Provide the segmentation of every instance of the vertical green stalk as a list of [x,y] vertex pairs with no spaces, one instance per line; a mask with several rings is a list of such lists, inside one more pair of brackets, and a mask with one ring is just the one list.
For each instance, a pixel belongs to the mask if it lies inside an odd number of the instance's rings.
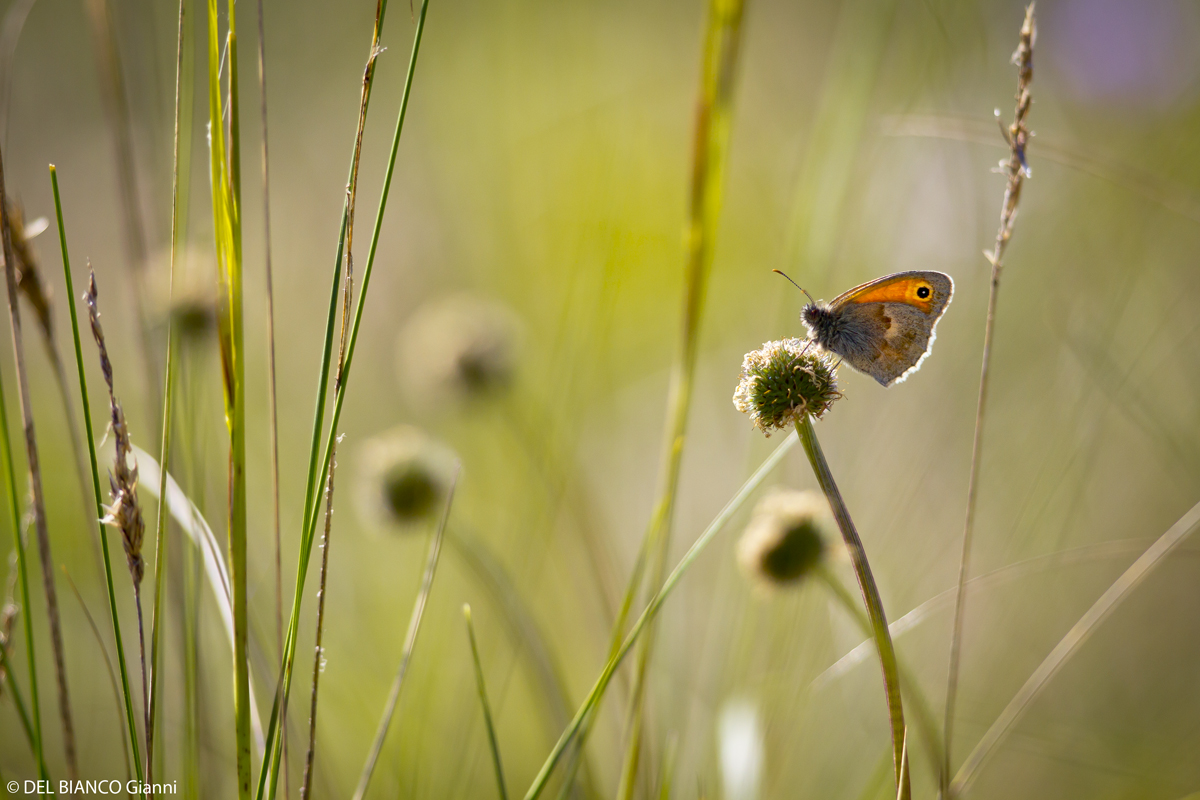
[[[75,295],[70,265],[56,169],[53,164],[49,168],[55,205],[64,272],[64,278],[72,331],[92,478],[92,482],[97,520],[105,516],[103,505],[87,384],[75,305]],[[108,601],[126,714],[126,727],[136,775],[142,775],[140,752],[137,740],[135,719],[111,567],[106,525],[101,524],[99,528]]]
[[863,545],[817,440],[810,415],[806,414],[796,424],[796,428],[818,482],[830,505],[850,555],[870,623],[883,674],[885,697],[888,709],[893,746],[894,774],[901,800],[912,796],[906,765],[905,740],[906,730],[902,706],[899,671],[896,656],[881,599],[869,565]]
[[[147,715],[145,783],[152,786],[153,753],[157,690],[160,682],[158,651],[163,584],[166,571],[167,512],[166,491],[172,427],[172,404],[175,375],[175,349],[174,316],[167,313],[167,340],[163,400],[157,516],[156,526],[155,579],[152,613],[149,698]],[[173,291],[179,242],[180,158],[184,40],[184,0],[179,1],[175,98],[170,263],[168,308],[173,301]]]
[[[266,734],[266,755],[256,797],[274,796],[280,763],[279,718],[280,705],[286,705],[290,691],[301,600],[315,533],[316,519],[316,476],[327,474],[334,442],[332,434],[326,441],[323,457],[318,461],[322,436],[325,402],[332,357],[332,349],[342,257],[346,241],[348,198],[342,215],[342,227],[330,297],[325,340],[312,437],[304,517],[291,615],[284,648],[285,652],[270,721]],[[418,17],[410,59],[371,240],[354,317],[335,389],[335,399],[329,431],[336,431],[342,409],[389,192],[410,95],[428,7],[428,0],[423,0]],[[381,31],[386,2],[379,0],[372,56],[376,58],[378,38]],[[369,98],[369,81],[364,88],[364,104]],[[360,123],[366,120],[362,113]]]
[[248,800],[251,792],[251,746],[248,645],[245,441],[244,338],[242,311],[242,244],[240,210],[240,140],[236,14],[235,0],[228,0],[227,58],[229,68],[227,106],[229,128],[226,133],[222,111],[222,90],[219,69],[220,62],[218,0],[208,0],[210,159],[214,230],[219,272],[219,333],[224,381],[226,421],[230,437],[228,542],[234,629],[234,703],[238,798]]
[[484,677],[472,620],[470,604],[464,604],[463,610],[472,656],[478,692],[482,708],[495,774],[500,800],[508,800],[503,773],[502,763],[489,702],[487,696]]
[[[43,780],[49,780],[44,758],[42,729],[41,725],[36,662],[26,555],[21,533],[20,509],[7,420],[7,412],[2,380],[0,382],[0,437],[2,441],[2,462],[11,516],[10,522],[13,532],[21,590],[21,602],[22,622],[25,631],[27,663],[29,672],[32,722],[32,741],[39,777]],[[5,655],[7,672],[13,677]],[[17,699],[14,682],[13,690]]]
[[[685,231],[685,291],[681,338],[672,374],[661,483],[656,504],[642,548],[649,556],[651,588],[663,582],[688,418],[700,324],[719,219],[730,131],[735,70],[738,61],[744,0],[710,0],[704,45],[700,94],[696,110],[689,213]],[[628,740],[618,798],[631,798],[637,776],[644,722],[643,707],[646,673],[654,642],[653,625],[639,648],[630,705]],[[613,636],[617,640],[640,577],[635,570]]]

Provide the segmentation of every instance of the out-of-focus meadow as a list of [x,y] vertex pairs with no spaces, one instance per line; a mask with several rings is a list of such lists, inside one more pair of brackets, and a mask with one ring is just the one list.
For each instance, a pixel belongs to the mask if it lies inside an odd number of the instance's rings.
[[[398,666],[436,515],[401,528],[381,508],[378,468],[400,425],[416,426],[463,463],[425,619],[368,797],[494,797],[495,779],[461,606],[470,602],[509,793],[521,797],[608,658],[611,628],[659,489],[669,377],[681,333],[686,218],[706,3],[484,3],[432,0],[342,421],[327,583],[313,797],[351,796]],[[731,403],[744,352],[802,331],[802,295],[770,271],[781,268],[819,299],[892,271],[932,268],[952,275],[956,291],[923,369],[890,390],[843,366],[839,400],[816,428],[869,555],[890,620],[940,597],[895,644],[940,721],[970,460],[990,267],[1005,179],[993,169],[1009,152],[992,115],[1012,116],[1020,2],[748,2],[735,78],[730,146],[668,562],[672,566],[774,447]],[[1021,564],[969,588],[953,755],[957,767],[1046,655],[1114,580],[1200,498],[1200,9],[1184,0],[1047,0],[1040,4],[1027,179],[1000,287],[971,576]],[[855,621],[819,581],[767,592],[739,569],[735,543],[765,487],[816,488],[797,448],[698,559],[661,610],[647,688],[645,745],[636,796],[756,798],[896,796],[879,670],[871,653],[842,671],[825,672],[864,639]],[[79,419],[70,330],[47,164],[57,165],[77,296],[93,264],[117,387],[135,445],[156,454],[160,387],[145,374],[116,160],[88,9],[108,7],[129,107],[156,375],[163,373],[170,218],[176,5],[37,0],[4,63],[4,182],[28,220],[49,216],[51,229],[33,242]],[[968,797],[1182,798],[1200,789],[1200,542],[1185,542],[1131,591],[1046,685],[976,778]],[[265,3],[284,607],[292,594],[324,324],[374,3]],[[175,295],[193,305],[181,343],[172,472],[224,542],[228,458],[218,341],[202,310],[217,293],[208,167],[205,8],[189,0],[190,174]],[[157,775],[192,797],[236,796],[230,644],[189,540],[170,528]],[[252,674],[265,723],[278,671],[269,429],[256,7],[239,4],[248,439],[248,548]],[[112,655],[105,589],[54,373],[26,305],[24,340],[55,562],[69,570]],[[60,571],[58,584],[81,773],[123,779],[121,714],[87,619]],[[363,144],[354,261],[364,264],[415,21],[406,3],[391,4]],[[589,733],[581,787],[614,796],[625,753],[632,659],[620,670]],[[296,797],[306,745],[319,557],[309,572],[289,720],[289,790]],[[31,595],[49,773],[66,777],[45,605],[31,532]],[[6,687],[0,699],[0,774],[7,780],[36,778],[36,765]],[[133,690],[140,696],[133,597],[117,537],[110,544]],[[11,345],[0,359],[21,492],[26,476]],[[83,346],[97,440],[109,413],[98,360],[83,317]],[[923,740],[910,742],[914,797],[938,791]],[[25,687],[25,633],[18,619],[10,657]],[[156,503],[144,477],[140,492],[151,554]],[[849,561],[834,555],[833,574],[854,591]],[[442,369],[449,357],[470,380],[455,384]],[[103,481],[112,438],[99,453]]]

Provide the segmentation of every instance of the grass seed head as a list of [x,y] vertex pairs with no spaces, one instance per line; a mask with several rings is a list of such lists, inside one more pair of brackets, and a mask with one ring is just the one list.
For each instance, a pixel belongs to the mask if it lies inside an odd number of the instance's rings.
[[409,531],[422,522],[436,517],[444,502],[453,476],[455,455],[448,447],[417,428],[409,426],[399,426],[367,442],[364,446],[358,483],[360,509],[371,527],[398,532]]
[[799,583],[826,557],[828,550],[825,533],[829,516],[828,502],[818,492],[777,489],[763,496],[737,545],[738,562],[746,573],[766,588],[779,588]]
[[745,354],[741,378],[733,399],[736,408],[749,415],[753,424],[769,437],[775,430],[790,429],[805,412],[819,419],[841,395],[837,388],[836,371],[832,357],[824,353],[809,340],[791,338],[765,343],[762,348]]

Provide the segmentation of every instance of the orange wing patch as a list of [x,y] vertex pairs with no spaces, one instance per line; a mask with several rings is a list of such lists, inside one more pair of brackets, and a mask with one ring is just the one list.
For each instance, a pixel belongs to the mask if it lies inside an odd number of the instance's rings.
[[926,313],[931,313],[936,294],[931,283],[925,279],[909,275],[871,283],[852,291],[837,299],[834,305],[839,306],[847,304],[878,303],[901,303],[913,306]]

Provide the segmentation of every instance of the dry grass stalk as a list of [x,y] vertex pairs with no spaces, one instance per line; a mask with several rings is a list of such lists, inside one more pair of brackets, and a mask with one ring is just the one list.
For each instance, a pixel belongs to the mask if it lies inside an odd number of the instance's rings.
[[8,298],[10,325],[19,390],[20,404],[32,495],[31,510],[34,517],[47,604],[48,618],[55,664],[60,714],[68,776],[74,781],[78,778],[74,736],[65,666],[64,648],[46,517],[41,474],[28,378],[26,373],[17,281],[17,259],[13,246],[12,229],[5,190],[3,158],[0,154],[0,238],[2,242]]
[[133,586],[138,622],[144,711],[148,716],[148,689],[143,618],[140,589],[144,574],[144,561],[141,553],[145,527],[137,496],[138,473],[136,461],[130,466],[132,447],[124,412],[115,395],[112,367],[108,355],[103,332],[99,319],[98,292],[94,272],[89,264],[89,283],[86,298],[91,329],[99,351],[101,367],[110,398],[110,423],[115,441],[114,465],[109,474],[112,503],[105,508],[106,514],[101,523],[111,525],[120,531]]
[[1009,159],[1001,162],[1000,171],[1008,177],[994,249],[984,254],[991,266],[991,277],[970,473],[948,669],[944,730],[944,768],[942,772],[942,795],[948,799],[953,788],[947,785],[950,774],[953,724],[956,698],[967,579],[976,505],[989,372],[999,285],[1004,252],[1012,233],[1024,179],[1030,175],[1026,160],[1025,148],[1031,135],[1026,122],[1031,105],[1032,57],[1036,37],[1035,4],[1031,3],[1027,8],[1021,29],[1019,43],[1011,61],[1018,67],[1018,84],[1013,122],[1007,128],[1000,126],[1010,149]]

